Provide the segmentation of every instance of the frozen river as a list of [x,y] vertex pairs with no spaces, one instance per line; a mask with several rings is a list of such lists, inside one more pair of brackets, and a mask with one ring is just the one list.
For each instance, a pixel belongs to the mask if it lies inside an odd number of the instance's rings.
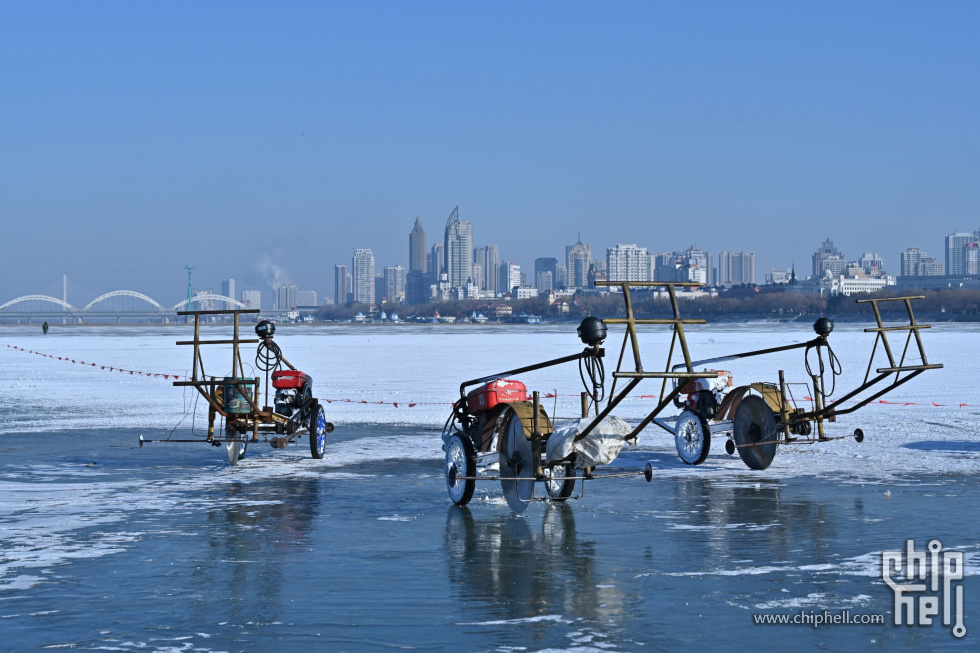
[[[280,451],[254,445],[236,468],[228,468],[223,451],[202,445],[137,445],[137,438],[182,437],[201,431],[206,412],[160,374],[184,375],[191,353],[173,343],[188,336],[186,327],[55,328],[44,338],[37,327],[0,330],[0,651],[68,647],[84,650],[568,651],[689,649],[781,651],[796,645],[834,650],[976,650],[980,627],[978,499],[980,393],[976,385],[980,330],[944,325],[923,333],[930,361],[944,364],[867,408],[830,426],[832,436],[862,427],[868,439],[780,449],[770,469],[753,473],[716,443],[703,466],[682,465],[667,434],[650,429],[616,461],[617,471],[656,467],[652,484],[635,477],[590,483],[585,496],[564,506],[536,504],[520,516],[510,514],[495,483],[481,484],[469,508],[455,508],[446,497],[438,433],[461,380],[581,350],[572,326],[559,329],[283,327],[276,337],[288,359],[310,374],[335,430],[322,461],[311,460],[305,443]],[[929,539],[965,554],[965,638],[955,639],[947,626],[891,626],[893,593],[881,580],[880,552],[903,547],[908,538],[921,550]],[[694,358],[808,340],[808,325],[692,327],[689,338]],[[886,625],[753,626],[752,615],[826,611],[885,616]],[[873,339],[855,327],[838,327],[830,340],[844,365],[840,389],[861,382]],[[575,413],[579,372],[571,366],[522,376],[530,388],[558,395],[548,412]],[[802,351],[731,364],[736,383],[774,379],[782,367],[791,381],[802,381]],[[661,367],[670,334],[649,332],[642,339],[647,367]],[[636,396],[616,413],[635,422],[652,408],[653,399]],[[230,354],[218,347],[207,371],[222,376],[230,369]],[[609,368],[620,343],[615,333],[607,343]]]

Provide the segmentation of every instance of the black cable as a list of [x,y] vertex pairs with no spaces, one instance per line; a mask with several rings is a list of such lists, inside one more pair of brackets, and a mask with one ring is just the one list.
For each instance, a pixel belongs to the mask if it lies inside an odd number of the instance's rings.
[[[596,350],[588,350],[588,355],[583,356],[579,361],[579,366],[580,378],[587,394],[593,403],[597,404],[603,401],[605,397],[604,380],[605,376],[603,359],[598,356]],[[588,380],[585,379],[587,374]]]
[[255,360],[255,364],[257,369],[264,372],[274,371],[279,371],[282,366],[282,353],[278,345],[272,339],[263,339],[258,345]]
[[[842,366],[838,358],[829,344],[811,344],[806,347],[804,356],[806,371],[810,377],[819,376],[822,385],[826,370],[821,347],[826,346],[828,353],[828,362],[832,375],[832,382],[830,392],[824,392],[818,387],[814,387],[814,392],[819,394],[824,399],[833,395],[836,387],[836,377],[842,373]],[[813,373],[809,355],[811,350],[815,348],[817,352],[817,356],[819,375],[814,375]]]

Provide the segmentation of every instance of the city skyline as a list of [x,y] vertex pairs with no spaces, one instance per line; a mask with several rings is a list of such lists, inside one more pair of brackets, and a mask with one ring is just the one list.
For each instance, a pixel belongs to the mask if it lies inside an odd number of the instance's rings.
[[831,234],[843,252],[877,251],[897,270],[896,253],[917,246],[943,260],[942,236],[980,223],[979,91],[972,62],[980,59],[976,3],[912,4],[801,4],[574,3],[415,3],[378,12],[367,4],[303,3],[242,11],[223,3],[189,6],[70,4],[51,12],[44,3],[11,4],[3,12],[5,101],[0,104],[0,216],[16,238],[0,260],[3,296],[56,291],[62,275],[92,292],[124,285],[177,300],[188,262],[203,286],[217,288],[225,277],[270,299],[274,277],[330,296],[334,264],[350,260],[353,248],[372,248],[379,266],[405,264],[404,224],[419,215],[435,241],[448,209],[458,202],[475,228],[476,245],[499,243],[501,257],[532,271],[535,258],[561,256],[579,232],[596,250],[632,242],[656,252],[697,245],[707,251],[755,251],[757,270],[807,268],[814,244]]

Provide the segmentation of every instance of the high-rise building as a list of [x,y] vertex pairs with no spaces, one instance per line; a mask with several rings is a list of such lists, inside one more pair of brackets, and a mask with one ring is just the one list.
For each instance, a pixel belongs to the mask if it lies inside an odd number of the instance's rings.
[[964,252],[965,266],[965,274],[970,275],[976,275],[980,274],[980,243],[975,241],[966,244]]
[[878,253],[864,253],[858,262],[859,266],[863,269],[865,274],[872,277],[879,277],[884,276],[885,272],[883,266],[883,261]]
[[498,294],[504,294],[511,293],[514,287],[520,287],[522,282],[520,265],[510,262],[501,262],[498,268]]
[[842,254],[834,246],[833,242],[829,238],[822,242],[821,247],[812,255],[812,273],[815,278],[822,278],[828,271],[834,279],[845,273],[847,263]]
[[347,276],[348,278],[347,266],[343,264],[336,264],[335,269],[334,299],[336,306],[345,306],[347,303],[348,287]]
[[539,258],[535,260],[534,274],[535,286],[541,292],[545,292],[539,284],[539,276],[543,273],[550,273],[547,290],[557,287],[558,271],[558,262],[556,258]]
[[406,278],[403,266],[389,266],[384,268],[384,296],[387,302],[392,303],[403,303],[406,299]]
[[538,271],[535,276],[535,287],[540,295],[554,290],[553,276],[551,271]]
[[609,281],[649,281],[649,263],[647,249],[633,244],[621,244],[607,249],[607,272]]
[[719,256],[718,270],[719,274],[718,285],[729,287],[734,285],[755,284],[755,258],[753,252],[739,252],[723,251]]
[[954,233],[949,235],[945,239],[945,266],[947,275],[963,275],[968,274],[967,269],[966,252],[968,244],[978,242],[977,233]]
[[297,299],[298,289],[295,284],[282,284],[278,290],[278,310],[283,311],[293,310],[298,304]]
[[444,246],[445,268],[451,288],[464,288],[472,281],[473,247],[473,231],[471,222],[460,220],[458,216],[458,204],[453,210],[448,218],[445,230]]
[[383,274],[379,274],[375,276],[374,283],[374,296],[375,298],[374,303],[379,304],[379,305],[387,302],[388,300],[385,295],[385,278]]
[[261,295],[260,291],[254,290],[242,290],[241,302],[248,308],[253,309],[261,309]]
[[568,285],[567,266],[563,263],[559,263],[556,267],[556,276],[554,281],[557,288],[566,288]]
[[917,276],[917,272],[918,266],[926,255],[918,248],[907,248],[901,255],[900,276]]
[[428,268],[427,263],[426,234],[422,226],[420,219],[417,217],[413,228],[409,235],[409,262],[408,271],[412,272],[416,271],[426,273]]
[[353,302],[360,304],[375,304],[375,263],[372,249],[356,249],[352,261],[352,284]]
[[483,249],[485,250],[483,263],[484,277],[486,285],[485,290],[490,293],[495,294],[500,292],[498,283],[499,279],[498,269],[500,264],[500,253],[498,245],[486,245]]
[[483,266],[482,263],[474,262],[472,268],[472,285],[476,287],[479,290],[485,290],[485,282]]
[[444,242],[433,242],[430,255],[427,260],[429,280],[429,285],[437,285],[440,280],[440,275],[445,272]]
[[583,244],[579,236],[577,243],[566,247],[566,253],[568,281],[567,286],[573,288],[584,288],[588,286],[588,275],[592,257],[591,246],[587,244]]
[[318,305],[317,299],[318,299],[316,290],[302,290],[297,292],[296,305],[298,307],[312,307]]
[[695,245],[693,245],[681,254],[685,262],[684,266],[688,271],[686,280],[697,281],[710,286],[716,285],[715,270],[713,263],[713,257],[711,253],[700,249]]
[[[236,295],[235,283],[234,279],[230,278],[222,281],[222,295],[231,299],[235,299]],[[234,305],[228,303],[226,307],[228,309],[234,308]]]

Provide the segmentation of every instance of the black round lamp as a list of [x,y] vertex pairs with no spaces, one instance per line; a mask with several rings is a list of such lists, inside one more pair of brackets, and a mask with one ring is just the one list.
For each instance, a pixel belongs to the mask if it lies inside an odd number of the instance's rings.
[[577,329],[577,333],[583,343],[589,346],[597,346],[602,344],[606,337],[607,333],[607,328],[602,320],[593,316],[585,318],[580,324]]

